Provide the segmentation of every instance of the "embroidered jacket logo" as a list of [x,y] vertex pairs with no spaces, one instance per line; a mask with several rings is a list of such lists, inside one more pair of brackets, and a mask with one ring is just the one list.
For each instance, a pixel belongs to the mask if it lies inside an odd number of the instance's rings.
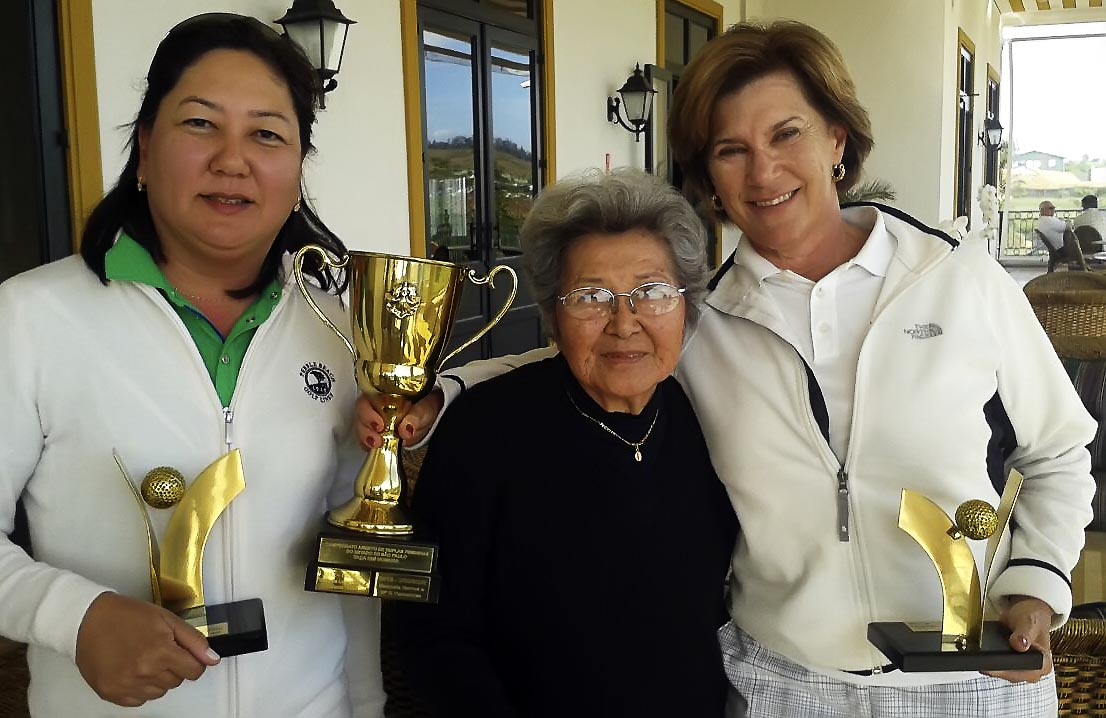
[[943,334],[942,328],[937,323],[928,323],[926,324],[915,324],[914,328],[910,328],[904,329],[904,333],[908,334],[914,339],[927,339],[936,337]]
[[316,400],[323,403],[330,401],[333,397],[333,387],[335,378],[331,371],[323,364],[315,362],[308,362],[301,368],[299,375],[304,381],[304,392]]

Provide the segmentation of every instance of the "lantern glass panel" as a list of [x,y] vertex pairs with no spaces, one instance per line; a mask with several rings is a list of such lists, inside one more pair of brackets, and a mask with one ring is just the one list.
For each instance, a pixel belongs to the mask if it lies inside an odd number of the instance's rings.
[[334,20],[319,20],[305,23],[288,24],[287,31],[292,40],[302,47],[310,60],[318,69],[334,73],[338,71],[348,25]]
[[636,125],[643,123],[646,116],[648,101],[651,93],[643,92],[636,92],[633,91],[621,93],[627,119],[632,123]]

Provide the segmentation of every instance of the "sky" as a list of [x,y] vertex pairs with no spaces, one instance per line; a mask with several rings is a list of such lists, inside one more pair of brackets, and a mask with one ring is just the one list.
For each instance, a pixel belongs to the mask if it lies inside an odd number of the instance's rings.
[[1003,72],[1004,78],[1012,78],[1012,118],[1008,111],[1001,115],[1003,125],[1012,129],[1014,146],[1017,152],[1036,150],[1063,156],[1070,159],[1080,159],[1084,156],[1106,159],[1106,87],[1102,68],[1106,60],[1106,24],[1095,23],[1072,26],[1039,26],[1032,29],[1039,33],[1051,35],[1077,30],[1082,34],[1096,34],[1092,37],[1075,37],[1040,39],[1010,39],[1012,72]]
[[[456,136],[473,136],[472,95],[472,69],[469,61],[433,53],[425,64],[425,91],[427,122],[427,136],[429,141],[449,140]],[[531,123],[529,74],[510,71],[496,64],[493,58],[491,78],[492,99],[492,123],[495,138],[509,139],[525,150],[531,150]],[[424,39],[427,43],[469,54],[472,49],[468,42],[426,31]],[[526,55],[507,51],[493,46],[492,55],[524,64],[528,62]]]

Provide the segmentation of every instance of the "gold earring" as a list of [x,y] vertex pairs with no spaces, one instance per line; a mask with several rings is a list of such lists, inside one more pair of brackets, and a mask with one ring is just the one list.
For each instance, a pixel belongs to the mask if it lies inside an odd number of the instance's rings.
[[293,212],[299,212],[301,208],[301,200],[299,199],[298,198],[292,209]]
[[832,180],[836,183],[844,179],[846,172],[845,166],[843,162],[839,162],[833,166],[831,176]]
[[137,191],[140,193],[144,192],[146,187],[144,180],[140,175],[137,179]]

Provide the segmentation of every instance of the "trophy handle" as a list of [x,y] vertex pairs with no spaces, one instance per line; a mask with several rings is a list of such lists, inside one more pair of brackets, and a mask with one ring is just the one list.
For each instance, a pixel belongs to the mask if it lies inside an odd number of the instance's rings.
[[322,247],[312,244],[308,244],[299,249],[293,257],[293,270],[295,281],[303,297],[310,307],[322,322],[342,340],[352,356],[356,356],[356,350],[340,329],[331,321],[319,307],[308,289],[303,276],[302,265],[305,255],[315,253],[323,263],[331,268],[340,269],[345,268],[349,261],[349,255],[338,261],[334,260]]
[[443,358],[437,367],[439,371],[449,360],[478,341],[499,323],[509,310],[517,294],[517,288],[518,282],[517,275],[513,269],[506,265],[497,265],[490,271],[486,277],[481,278],[471,269],[466,270],[465,277],[475,285],[489,284],[494,289],[494,276],[501,272],[505,272],[511,277],[512,287],[508,297],[495,317],[472,337]]

